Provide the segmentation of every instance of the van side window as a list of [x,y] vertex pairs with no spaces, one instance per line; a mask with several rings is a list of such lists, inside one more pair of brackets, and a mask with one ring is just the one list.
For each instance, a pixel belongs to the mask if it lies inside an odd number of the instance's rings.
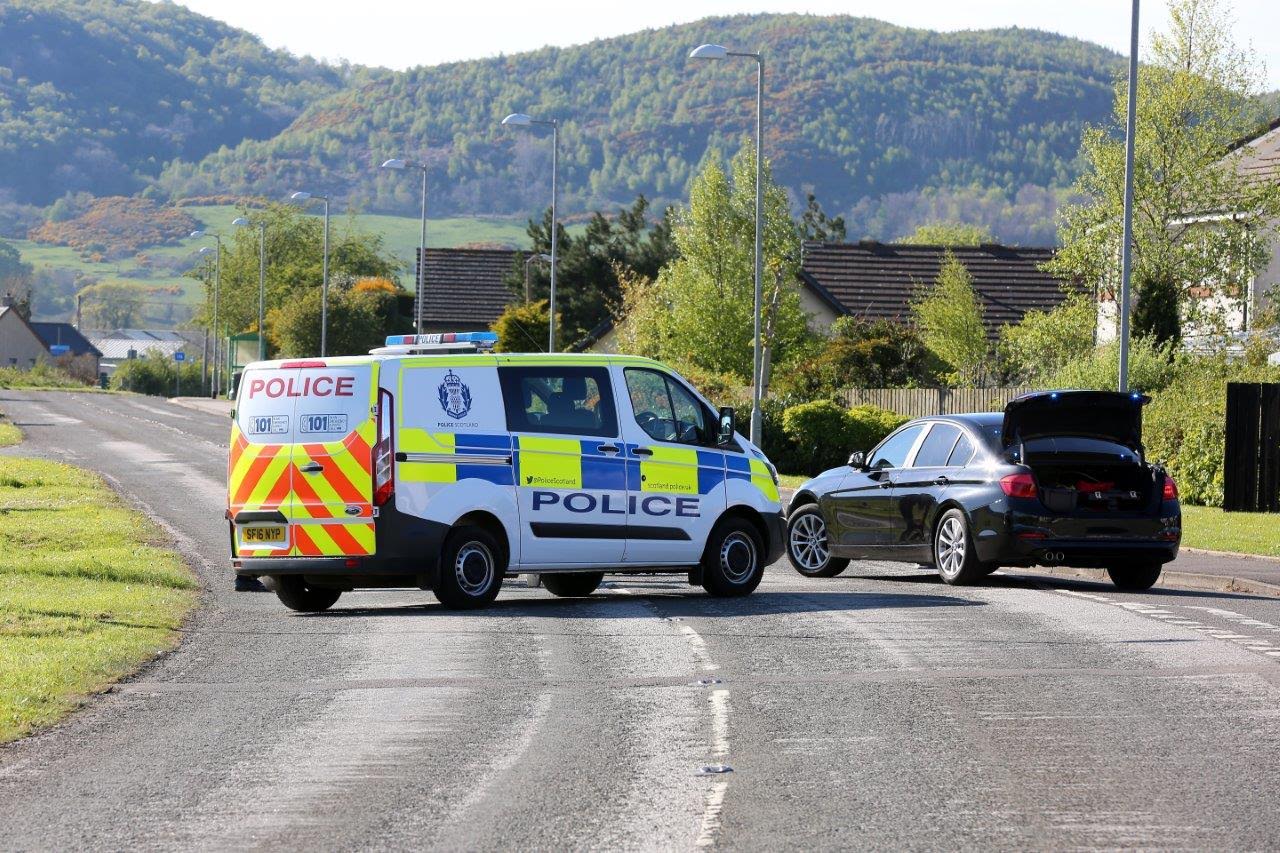
[[661,372],[638,368],[628,368],[625,373],[629,396],[637,424],[654,440],[699,445],[711,444],[710,424],[713,420],[702,403],[680,384]]
[[508,430],[514,432],[550,433],[610,437],[617,437],[617,420],[607,368],[574,366],[532,366],[528,367],[500,367],[498,371],[505,404]]

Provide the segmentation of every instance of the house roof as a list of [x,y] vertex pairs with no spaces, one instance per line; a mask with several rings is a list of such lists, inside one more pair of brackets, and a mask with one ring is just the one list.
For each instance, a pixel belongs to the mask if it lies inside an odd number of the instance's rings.
[[513,298],[503,279],[512,268],[519,253],[513,250],[487,249],[427,248],[426,253],[425,282],[426,298],[424,317],[430,326],[489,327],[500,315]]
[[[871,241],[852,243],[805,242],[801,274],[803,283],[838,314],[874,319],[907,320],[911,303],[921,288],[931,286],[936,279],[948,248],[941,246],[887,244]],[[1053,248],[1021,248],[986,244],[976,247],[953,247],[949,250],[968,270],[983,306],[988,335],[995,336],[1001,326],[1019,322],[1029,310],[1050,310],[1066,299],[1061,281],[1039,268],[1055,254]]]
[[1231,146],[1229,151],[1233,152],[1240,151],[1237,167],[1243,175],[1258,181],[1280,180],[1280,117],[1254,135],[1238,141]]
[[29,324],[47,347],[62,345],[68,346],[70,353],[78,356],[86,354],[101,358],[102,353],[78,330],[71,323],[59,322],[33,322]]

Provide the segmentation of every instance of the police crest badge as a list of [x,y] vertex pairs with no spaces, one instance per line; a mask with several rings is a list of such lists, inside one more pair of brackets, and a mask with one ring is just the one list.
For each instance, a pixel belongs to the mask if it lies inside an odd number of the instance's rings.
[[469,413],[472,403],[471,393],[468,386],[450,369],[446,374],[438,389],[438,398],[444,412],[454,419],[461,419]]

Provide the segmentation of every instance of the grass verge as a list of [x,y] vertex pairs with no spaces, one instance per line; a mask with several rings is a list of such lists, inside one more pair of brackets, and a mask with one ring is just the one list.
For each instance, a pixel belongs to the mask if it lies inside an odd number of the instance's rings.
[[16,457],[0,457],[0,744],[56,721],[90,694],[128,674],[175,642],[177,628],[196,601],[194,578],[177,554],[163,547],[160,532],[140,514],[128,508],[92,473],[59,463]]
[[25,370],[9,367],[0,367],[0,389],[55,390],[94,390],[95,386],[90,386],[73,378],[61,370],[44,362],[38,362],[32,368]]
[[19,443],[23,437],[22,431],[7,418],[4,412],[0,411],[0,447],[10,446]]
[[795,489],[800,487],[804,483],[813,478],[806,475],[799,475],[779,474],[779,484],[781,488]]
[[1280,557],[1280,517],[1270,513],[1227,513],[1220,509],[1211,507],[1189,506],[1184,504],[1182,508],[1183,514],[1183,532],[1182,545],[1189,547],[1273,557]]

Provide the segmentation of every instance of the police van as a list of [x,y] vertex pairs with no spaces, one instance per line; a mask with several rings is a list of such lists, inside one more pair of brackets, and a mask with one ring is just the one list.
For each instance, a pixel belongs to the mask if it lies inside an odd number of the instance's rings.
[[656,361],[638,357],[578,354],[496,354],[492,332],[396,336],[367,356],[259,362],[245,368],[237,396],[230,446],[227,507],[233,568],[241,576],[262,578],[291,610],[321,611],[335,604],[342,592],[362,588],[428,588],[448,608],[472,608],[493,602],[505,577],[531,574],[556,596],[583,596],[595,591],[605,573],[683,573],[713,596],[746,595],[759,584],[765,566],[781,556],[784,540],[776,472],[760,450],[737,433],[732,409],[716,410],[677,374]]

